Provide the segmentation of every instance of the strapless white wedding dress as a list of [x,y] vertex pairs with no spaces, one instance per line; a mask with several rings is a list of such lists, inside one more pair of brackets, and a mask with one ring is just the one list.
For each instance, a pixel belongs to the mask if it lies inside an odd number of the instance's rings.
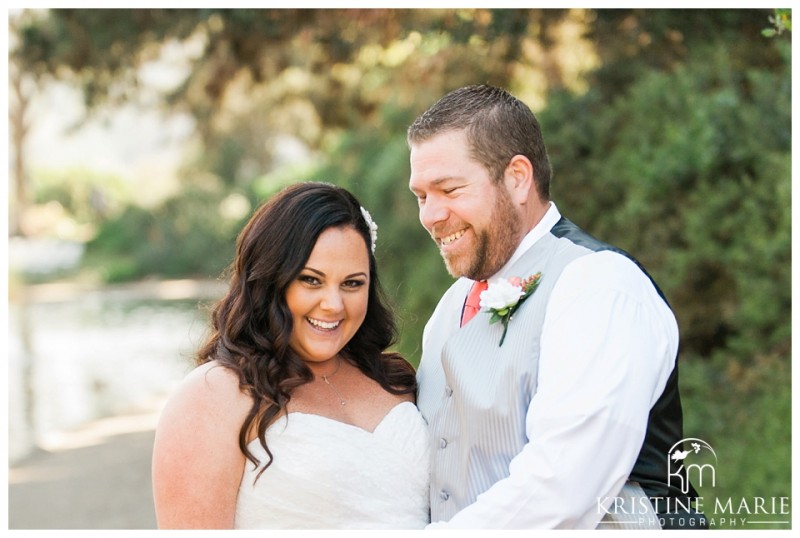
[[[234,527],[246,529],[271,528],[298,529],[394,529],[423,528],[429,521],[429,477],[430,463],[427,425],[414,404],[409,401],[393,407],[373,432],[319,415],[293,412],[277,420],[267,429],[267,444],[274,457],[273,462],[254,483],[258,470],[247,460],[238,495]],[[268,457],[256,438],[247,446],[263,464]]]

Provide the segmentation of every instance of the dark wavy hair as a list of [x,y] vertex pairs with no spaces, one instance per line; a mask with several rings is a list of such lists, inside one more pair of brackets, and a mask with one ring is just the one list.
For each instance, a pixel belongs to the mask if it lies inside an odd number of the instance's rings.
[[407,140],[410,145],[423,142],[443,132],[454,130],[465,130],[470,146],[470,153],[497,181],[501,178],[511,159],[517,154],[526,156],[533,165],[537,191],[543,200],[549,200],[552,169],[539,122],[528,106],[505,90],[488,85],[471,85],[454,90],[441,98],[415,120],[407,129]]
[[257,467],[261,463],[247,448],[248,432],[255,426],[261,444],[269,457],[259,475],[273,462],[273,456],[266,444],[266,429],[275,417],[285,409],[295,388],[313,380],[313,373],[288,345],[294,322],[285,299],[286,289],[298,276],[305,265],[320,235],[327,229],[343,227],[355,229],[363,238],[369,255],[370,272],[367,313],[363,323],[341,352],[343,356],[392,394],[412,394],[417,391],[414,368],[398,354],[385,351],[396,341],[397,331],[393,314],[384,299],[371,249],[370,231],[355,197],[345,189],[327,183],[303,182],[287,187],[259,207],[238,236],[234,260],[228,270],[230,285],[227,293],[212,309],[210,334],[195,356],[197,365],[215,360],[238,375],[241,390],[252,397],[253,404],[239,432],[239,446],[245,456]]

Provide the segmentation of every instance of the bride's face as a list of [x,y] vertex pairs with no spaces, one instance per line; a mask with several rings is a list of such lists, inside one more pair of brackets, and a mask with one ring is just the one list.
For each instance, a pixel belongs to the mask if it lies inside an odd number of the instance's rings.
[[293,329],[290,339],[290,346],[312,369],[337,355],[358,330],[365,318],[367,310],[369,286],[369,256],[365,241],[359,233],[350,227],[328,228],[320,235],[308,260],[296,279],[289,286],[286,293],[286,301],[293,318]]

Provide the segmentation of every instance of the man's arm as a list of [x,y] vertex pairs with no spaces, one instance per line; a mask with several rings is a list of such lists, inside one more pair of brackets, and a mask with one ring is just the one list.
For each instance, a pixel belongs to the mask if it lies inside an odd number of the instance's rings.
[[603,516],[605,508],[625,483],[639,453],[645,434],[649,412],[663,389],[677,355],[678,332],[673,314],[656,292],[648,278],[627,258],[613,252],[600,252],[580,258],[567,267],[553,290],[546,313],[541,344],[537,391],[530,404],[526,417],[526,430],[529,441],[510,464],[508,477],[498,482],[446,523],[432,524],[430,528],[594,528]]

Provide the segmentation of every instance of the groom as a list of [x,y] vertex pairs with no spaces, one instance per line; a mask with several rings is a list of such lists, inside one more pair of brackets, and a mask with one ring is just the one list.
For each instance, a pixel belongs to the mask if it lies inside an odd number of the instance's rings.
[[[410,188],[418,200],[420,221],[436,242],[449,272],[458,278],[439,303],[424,331],[418,403],[432,434],[431,516],[434,528],[658,528],[680,518],[657,516],[652,505],[664,516],[667,508],[689,505],[695,489],[669,483],[668,454],[682,438],[682,418],[677,379],[678,326],[672,311],[649,275],[628,254],[595,239],[561,216],[549,196],[550,164],[538,122],[527,106],[503,90],[485,85],[461,88],[443,97],[413,123],[408,130],[411,167]],[[484,303],[503,286],[497,279],[526,284],[530,294],[518,300],[520,291],[495,303],[499,321],[480,305],[480,292],[490,285]],[[508,304],[517,306],[512,316],[501,317]],[[691,510],[683,520],[703,516]]]

